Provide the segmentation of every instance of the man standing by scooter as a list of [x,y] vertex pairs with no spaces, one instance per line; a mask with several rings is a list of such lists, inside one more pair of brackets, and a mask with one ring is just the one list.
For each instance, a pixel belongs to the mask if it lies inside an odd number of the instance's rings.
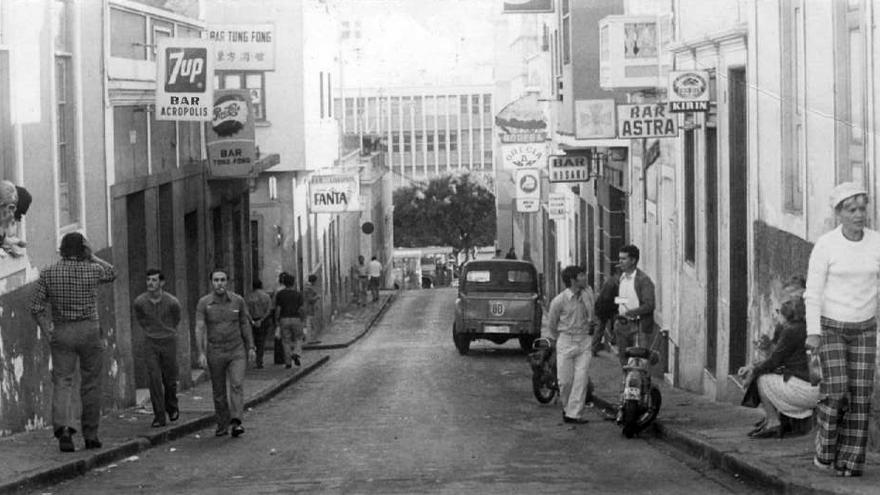
[[557,377],[563,409],[563,421],[567,423],[584,424],[588,420],[581,417],[586,399],[589,366],[592,355],[590,329],[594,322],[594,303],[592,290],[587,286],[587,277],[584,267],[568,266],[561,273],[566,289],[554,298],[550,305],[548,321],[548,337],[556,341],[557,361]]
[[618,288],[614,301],[618,306],[618,314],[626,318],[618,318],[614,326],[619,359],[622,366],[626,364],[627,360],[625,353],[626,349],[635,345],[637,334],[641,332],[639,341],[642,347],[650,347],[654,330],[654,321],[653,314],[655,306],[655,298],[654,285],[650,277],[637,267],[640,256],[640,250],[634,245],[630,244],[622,247],[619,252],[618,267],[620,274],[618,278]]

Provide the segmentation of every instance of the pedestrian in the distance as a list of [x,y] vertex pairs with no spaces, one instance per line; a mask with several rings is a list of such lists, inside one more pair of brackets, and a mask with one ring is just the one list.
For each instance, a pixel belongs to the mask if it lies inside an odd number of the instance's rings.
[[286,273],[283,281],[284,287],[276,293],[274,302],[275,310],[275,321],[280,334],[284,350],[284,363],[286,368],[292,368],[291,360],[299,367],[301,363],[302,343],[304,339],[304,299],[302,294],[294,288],[295,280],[293,276]]
[[244,406],[244,379],[247,360],[255,361],[256,356],[249,316],[246,303],[241,296],[227,290],[228,274],[224,268],[215,268],[211,274],[212,292],[199,300],[196,309],[196,337],[199,353],[199,365],[208,369],[212,384],[213,399],[216,417],[216,436],[226,436],[229,432],[229,426],[232,425],[232,437],[238,437],[244,433],[242,422]]
[[367,291],[369,280],[369,272],[363,255],[358,255],[358,265],[356,266],[357,278],[357,303],[362,306],[366,305],[367,299]]
[[102,446],[98,436],[101,405],[101,381],[106,340],[99,323],[97,307],[97,287],[101,284],[112,282],[116,276],[115,267],[93,254],[87,240],[81,233],[72,232],[64,235],[60,244],[60,260],[41,271],[31,303],[30,310],[43,333],[48,337],[51,346],[53,391],[52,400],[52,418],[55,437],[59,440],[59,447],[62,452],[73,452],[75,448],[72,436],[76,433],[72,413],[72,401],[74,378],[78,361],[80,370],[81,426],[86,449],[96,449]]
[[379,299],[379,289],[381,285],[382,268],[382,264],[378,261],[376,256],[373,256],[368,264],[369,286],[372,297],[372,302],[377,302]]
[[561,401],[563,405],[563,422],[580,424],[588,422],[582,415],[587,393],[589,367],[592,355],[590,346],[592,338],[590,332],[594,319],[594,303],[592,290],[588,287],[585,268],[576,266],[569,266],[562,270],[561,276],[566,289],[555,297],[550,304],[548,319],[548,337],[556,341],[557,363],[557,376]]
[[181,320],[181,306],[176,297],[164,291],[165,278],[160,269],[151,268],[146,271],[146,291],[135,298],[133,305],[136,319],[145,336],[145,355],[149,384],[149,389],[154,418],[152,423],[152,427],[161,427],[166,425],[166,416],[171,421],[176,421],[179,416],[177,393],[178,370],[177,355],[177,346],[178,326]]
[[256,352],[255,368],[262,369],[263,365],[265,349],[265,342],[268,335],[274,327],[273,308],[271,297],[263,290],[263,285],[260,279],[254,279],[252,286],[252,291],[248,296],[246,300],[251,320],[251,324]]
[[517,258],[515,250],[512,246],[505,256],[505,260],[506,259],[516,260]]
[[818,351],[823,375],[820,386],[814,463],[820,469],[834,470],[838,476],[861,476],[864,468],[873,389],[877,338],[877,324],[878,284],[880,280],[880,233],[866,227],[868,198],[866,189],[850,181],[833,188],[830,204],[841,224],[817,240],[810,255],[805,293],[807,348]]
[[275,295],[285,287],[283,282],[289,273],[283,270],[278,276],[277,282],[279,283],[270,295],[272,306],[271,312],[274,331],[273,332],[273,361],[275,365],[285,364],[284,351],[284,346],[281,337],[280,331],[277,320],[275,318]]
[[614,301],[618,291],[618,282],[615,270],[613,268],[611,273],[602,286],[596,298],[595,307],[595,313],[599,323],[594,333],[591,348],[593,356],[598,356],[599,351],[607,349],[607,345],[614,345],[613,330],[614,317],[618,314],[618,306]]
[[318,325],[321,324],[315,321],[319,311],[320,290],[317,286],[318,276],[313,274],[308,277],[308,284],[303,288],[304,307],[303,311],[305,318],[304,336],[305,340],[316,339],[319,330]]

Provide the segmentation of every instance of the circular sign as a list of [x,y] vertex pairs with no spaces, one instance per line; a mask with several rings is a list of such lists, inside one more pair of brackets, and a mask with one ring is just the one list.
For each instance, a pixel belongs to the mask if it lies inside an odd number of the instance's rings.
[[697,73],[687,72],[680,75],[674,79],[672,84],[673,90],[680,98],[691,100],[700,98],[704,95],[708,88],[707,81]]
[[538,187],[538,182],[533,175],[523,175],[520,179],[519,184],[520,190],[526,193],[533,193]]
[[247,121],[247,102],[242,96],[233,94],[224,96],[218,99],[214,104],[212,120],[212,127],[218,136],[225,137],[231,136],[243,129]]
[[362,226],[362,232],[365,234],[371,234],[374,230],[374,225],[370,222],[365,222]]

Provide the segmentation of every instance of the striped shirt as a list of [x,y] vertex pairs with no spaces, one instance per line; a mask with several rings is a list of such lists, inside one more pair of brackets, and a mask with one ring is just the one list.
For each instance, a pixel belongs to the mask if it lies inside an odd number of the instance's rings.
[[116,277],[116,270],[109,264],[104,265],[91,261],[65,258],[41,271],[31,303],[30,310],[32,314],[45,314],[47,304],[51,306],[52,320],[56,322],[91,320],[98,320],[96,287],[103,283],[112,282]]

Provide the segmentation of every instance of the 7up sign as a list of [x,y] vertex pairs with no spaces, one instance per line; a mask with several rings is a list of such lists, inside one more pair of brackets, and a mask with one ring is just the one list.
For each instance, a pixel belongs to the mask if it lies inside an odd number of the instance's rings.
[[159,40],[157,50],[156,120],[195,121],[210,121],[213,104],[213,50],[208,40],[185,38],[164,38]]

